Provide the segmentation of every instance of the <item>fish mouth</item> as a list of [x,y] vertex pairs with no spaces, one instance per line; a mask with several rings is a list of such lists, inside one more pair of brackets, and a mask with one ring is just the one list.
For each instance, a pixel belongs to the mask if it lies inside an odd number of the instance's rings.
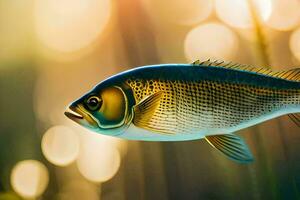
[[83,110],[82,106],[78,106],[70,105],[69,107],[64,113],[68,118],[83,126],[88,127],[93,129],[97,128],[98,129],[99,127],[98,122],[88,113]]
[[69,107],[64,113],[67,117],[73,120],[80,120],[84,119],[83,115],[78,113],[81,111],[79,111],[75,108],[73,107]]

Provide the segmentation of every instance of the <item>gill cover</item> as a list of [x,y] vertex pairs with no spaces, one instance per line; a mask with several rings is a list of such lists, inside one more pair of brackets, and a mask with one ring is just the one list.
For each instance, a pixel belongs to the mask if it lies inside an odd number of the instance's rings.
[[98,111],[94,113],[94,117],[98,119],[99,123],[99,127],[102,129],[106,129],[117,128],[123,125],[128,117],[128,102],[127,98],[125,94],[121,88],[116,86],[112,86],[114,87],[110,87],[103,89],[100,93],[100,95],[102,103],[101,106]]

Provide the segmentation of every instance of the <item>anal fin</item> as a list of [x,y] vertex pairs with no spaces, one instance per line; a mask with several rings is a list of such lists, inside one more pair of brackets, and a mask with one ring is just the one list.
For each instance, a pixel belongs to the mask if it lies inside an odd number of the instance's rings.
[[293,122],[299,127],[300,127],[300,113],[293,113],[295,114],[290,114],[288,115]]
[[245,142],[239,137],[233,134],[225,134],[223,135],[216,135],[206,136],[205,138],[211,146],[212,146],[217,149],[226,156],[230,159],[240,163],[248,163],[252,161],[253,161],[253,156]]

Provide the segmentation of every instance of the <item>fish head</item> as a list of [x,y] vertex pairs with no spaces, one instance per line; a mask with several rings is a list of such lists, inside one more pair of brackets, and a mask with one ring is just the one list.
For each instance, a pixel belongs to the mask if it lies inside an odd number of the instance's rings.
[[84,127],[96,132],[107,135],[116,136],[121,134],[128,128],[133,117],[132,111],[128,97],[125,90],[121,86],[103,84],[105,85],[99,85],[89,92],[81,97],[70,104],[68,108],[65,112],[65,115],[72,120]]

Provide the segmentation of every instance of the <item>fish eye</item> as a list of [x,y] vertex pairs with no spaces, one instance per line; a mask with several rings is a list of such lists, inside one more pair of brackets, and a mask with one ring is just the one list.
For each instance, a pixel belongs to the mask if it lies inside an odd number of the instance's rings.
[[89,110],[93,111],[97,110],[101,107],[102,101],[99,97],[95,96],[92,96],[88,98],[86,102],[86,104]]

